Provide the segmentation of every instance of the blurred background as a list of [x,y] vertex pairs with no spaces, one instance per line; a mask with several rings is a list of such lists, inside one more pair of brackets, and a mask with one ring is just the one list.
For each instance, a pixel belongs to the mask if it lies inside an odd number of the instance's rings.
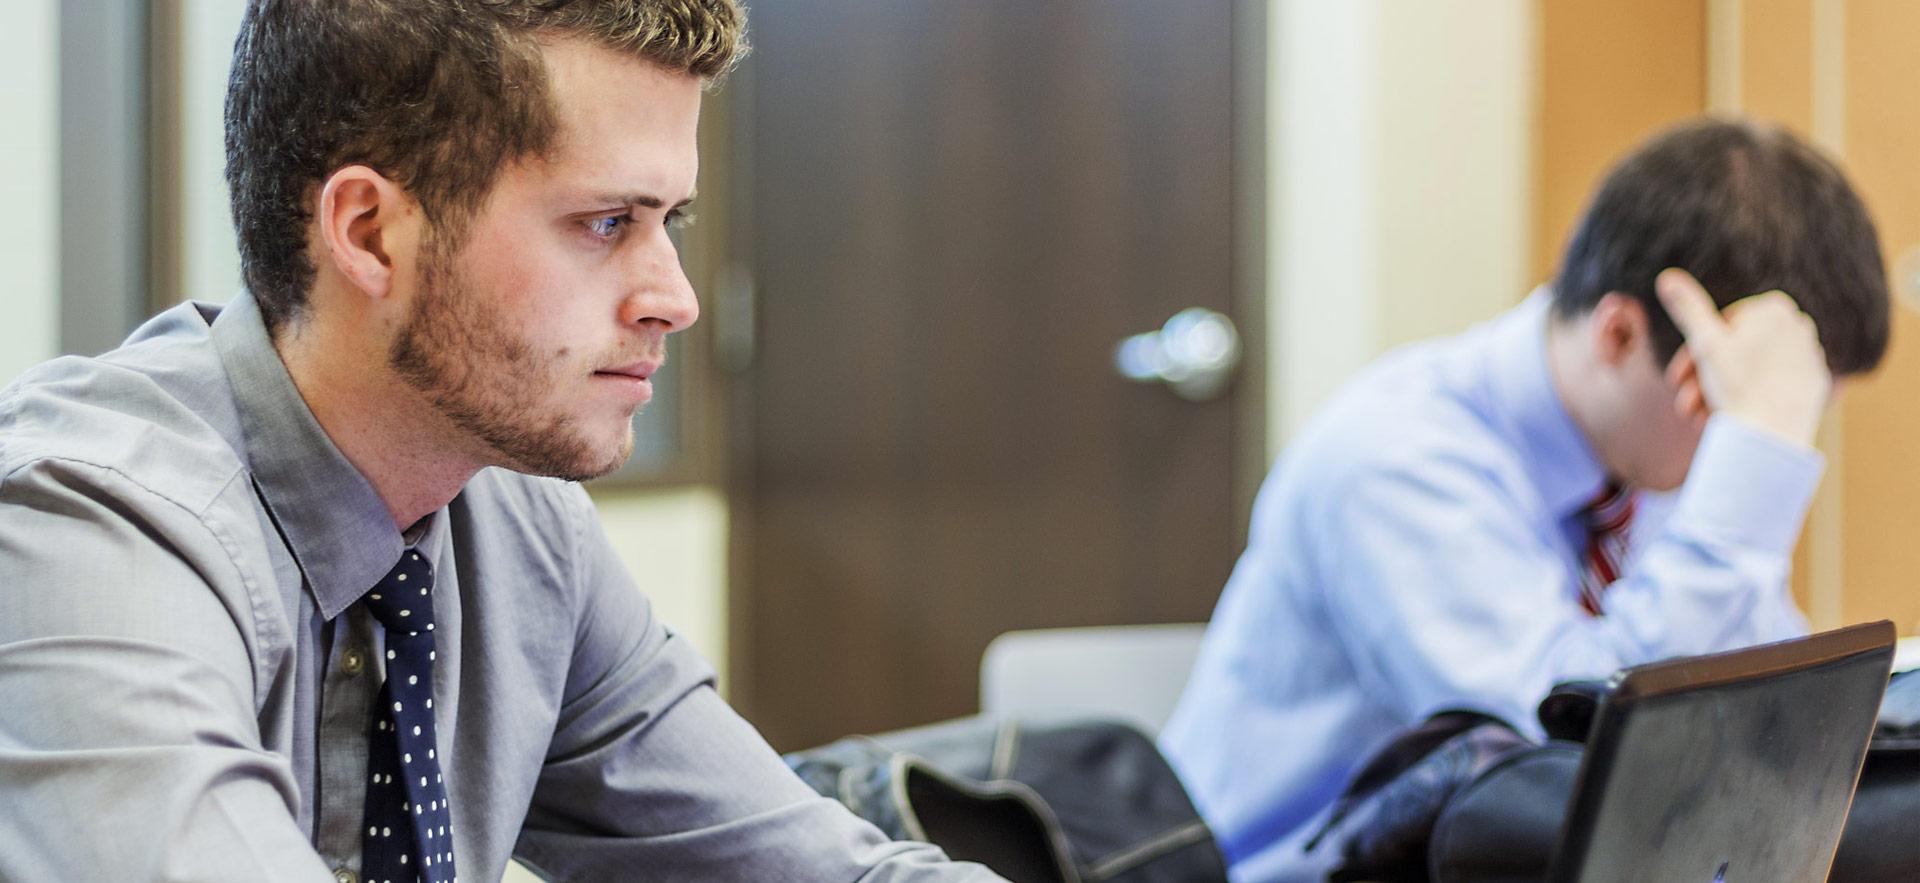
[[[1009,629],[1205,620],[1243,542],[1253,491],[1290,434],[1347,375],[1386,348],[1489,318],[1545,279],[1595,177],[1630,145],[1669,123],[1702,112],[1746,113],[1787,124],[1839,158],[1875,213],[1898,298],[1910,303],[1920,282],[1920,84],[1909,39],[1920,32],[1920,5],[1900,0],[1271,0],[761,0],[751,11],[754,56],[706,105],[699,218],[682,243],[706,316],[679,340],[656,401],[639,418],[635,463],[590,487],[608,531],[662,614],[721,667],[723,691],[784,750],[973,712],[985,645]],[[107,350],[146,316],[184,298],[226,301],[240,284],[222,173],[221,103],[242,0],[14,0],[0,40],[0,304],[0,382],[47,357]],[[1912,310],[1901,308],[1885,367],[1850,390],[1821,433],[1830,468],[1796,561],[1795,592],[1818,628],[1889,616],[1908,634],[1920,627],[1920,473],[1907,456],[1920,425],[1920,372]],[[1123,377],[1114,350],[1132,337],[1136,374],[1168,373],[1181,383]]]

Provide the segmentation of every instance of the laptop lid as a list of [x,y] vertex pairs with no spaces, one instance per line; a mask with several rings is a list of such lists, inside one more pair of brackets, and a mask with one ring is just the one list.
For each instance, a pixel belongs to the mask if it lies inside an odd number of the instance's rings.
[[1671,883],[1800,883],[1827,879],[1890,672],[1896,629],[1884,621],[1726,653],[1672,660],[1627,669],[1617,674],[1597,713],[1549,878],[1558,883],[1607,883],[1656,880]]

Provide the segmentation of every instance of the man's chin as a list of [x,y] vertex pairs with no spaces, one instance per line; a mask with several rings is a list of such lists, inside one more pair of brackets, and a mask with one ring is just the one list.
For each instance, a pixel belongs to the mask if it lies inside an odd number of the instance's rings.
[[630,427],[614,450],[596,464],[590,464],[573,476],[562,476],[575,481],[587,481],[603,477],[616,471],[628,462],[634,449],[634,437]]
[[568,445],[554,445],[531,455],[508,459],[498,465],[519,473],[569,481],[584,482],[599,478],[616,471],[628,461],[634,448],[634,438],[630,428],[618,442],[599,446],[583,443]]

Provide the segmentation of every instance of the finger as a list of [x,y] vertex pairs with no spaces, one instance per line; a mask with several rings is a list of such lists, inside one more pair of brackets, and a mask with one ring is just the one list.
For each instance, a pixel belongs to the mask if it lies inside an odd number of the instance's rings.
[[1730,324],[1736,321],[1738,316],[1756,309],[1771,310],[1788,314],[1800,312],[1799,306],[1792,296],[1781,290],[1775,289],[1769,291],[1741,298],[1729,304],[1720,311],[1723,321]]
[[1778,290],[1766,292],[1738,299],[1721,309],[1722,320],[1727,327],[1759,326],[1780,329],[1774,333],[1785,333],[1788,326],[1797,321],[1804,321],[1811,328],[1811,321],[1789,294]]
[[1675,390],[1674,406],[1676,413],[1684,419],[1706,416],[1708,408],[1699,373],[1699,366],[1688,347],[1683,345],[1675,354],[1665,372],[1668,385]]
[[1666,379],[1670,385],[1677,388],[1690,380],[1696,379],[1698,374],[1698,364],[1689,348],[1683,344],[1676,352],[1674,356],[1670,361],[1666,371]]
[[1656,279],[1656,292],[1663,305],[1686,340],[1697,347],[1711,347],[1726,333],[1727,324],[1716,308],[1710,296],[1687,271],[1676,268],[1670,268],[1661,272]]
[[1678,415],[1687,419],[1706,416],[1709,410],[1703,393],[1697,381],[1682,385],[1675,397],[1675,409]]

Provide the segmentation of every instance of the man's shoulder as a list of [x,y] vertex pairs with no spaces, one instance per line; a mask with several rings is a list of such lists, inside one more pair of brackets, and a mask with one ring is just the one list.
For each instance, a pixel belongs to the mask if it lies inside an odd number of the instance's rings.
[[1344,480],[1382,472],[1454,468],[1499,471],[1518,462],[1519,452],[1476,386],[1457,375],[1459,370],[1430,352],[1417,349],[1391,354],[1359,375],[1306,424],[1288,447],[1287,457],[1319,477]]
[[1258,505],[1269,524],[1326,524],[1420,501],[1456,500],[1462,506],[1502,505],[1530,510],[1527,457],[1511,428],[1511,418],[1489,394],[1483,366],[1459,350],[1456,339],[1412,346],[1385,356],[1350,381],[1290,439],[1262,491]]
[[237,432],[237,421],[217,353],[204,341],[178,333],[149,336],[100,357],[60,357],[30,369],[0,391],[0,484],[24,470],[71,467],[112,472],[196,512],[211,502],[245,466],[230,436]]

